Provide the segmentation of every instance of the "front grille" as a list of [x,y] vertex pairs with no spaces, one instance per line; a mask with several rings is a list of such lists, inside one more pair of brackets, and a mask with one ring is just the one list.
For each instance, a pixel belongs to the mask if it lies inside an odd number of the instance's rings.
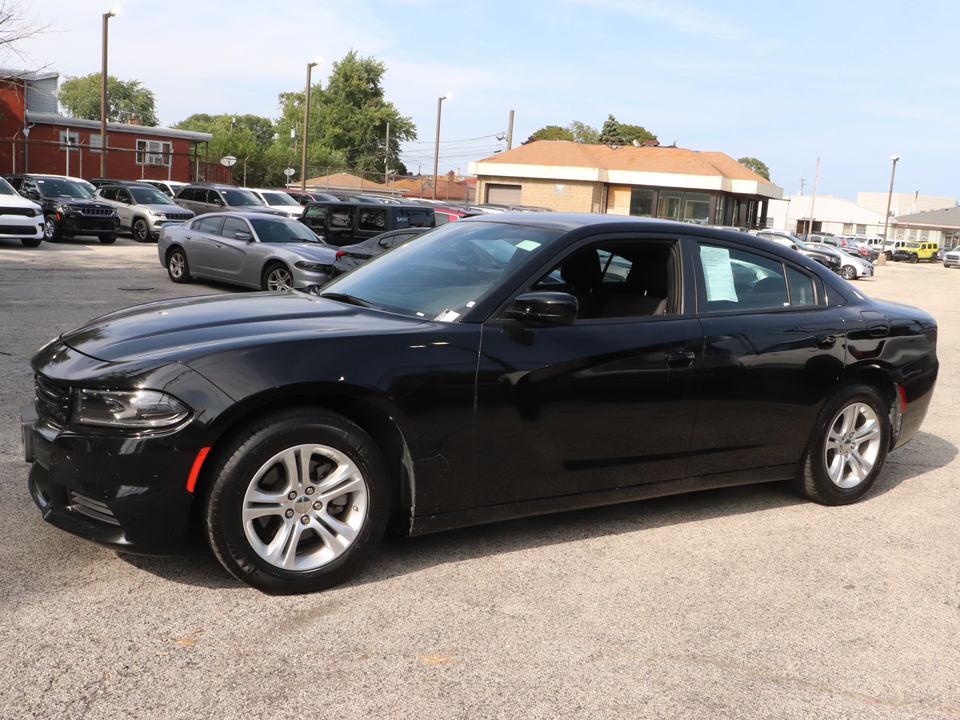
[[35,390],[38,400],[37,406],[39,415],[50,425],[59,429],[65,425],[69,416],[71,401],[71,393],[70,388],[59,385],[37,375],[35,379]]
[[75,208],[84,216],[87,217],[108,217],[112,215],[114,211],[109,208],[80,206],[82,207]]
[[165,213],[165,217],[170,220],[183,221],[191,219],[195,215],[184,213]]
[[70,492],[70,509],[96,520],[118,526],[120,524],[108,506],[102,502],[81,494],[72,490]]
[[37,211],[32,208],[18,207],[0,207],[0,215],[10,215],[30,217],[34,217],[37,215]]

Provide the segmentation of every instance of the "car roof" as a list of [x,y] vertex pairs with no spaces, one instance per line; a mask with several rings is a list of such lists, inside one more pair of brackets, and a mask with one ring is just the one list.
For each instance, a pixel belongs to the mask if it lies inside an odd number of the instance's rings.
[[293,222],[299,224],[299,220],[280,214],[257,212],[241,211],[237,212],[233,211],[223,211],[221,212],[212,212],[196,216],[195,220],[200,220],[211,217],[241,217],[249,219],[261,219],[265,218],[282,220]]

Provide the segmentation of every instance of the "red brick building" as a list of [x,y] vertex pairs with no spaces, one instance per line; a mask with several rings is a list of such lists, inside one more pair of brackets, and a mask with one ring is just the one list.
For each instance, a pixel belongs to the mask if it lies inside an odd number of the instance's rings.
[[[101,142],[99,121],[70,118],[58,114],[56,95],[58,82],[58,73],[32,73],[0,69],[0,175],[15,172],[29,172],[68,175],[90,179],[101,176]],[[107,177],[122,179],[148,179],[188,181],[207,177],[206,146],[212,138],[211,134],[137,125],[134,117],[134,123],[107,123]],[[219,170],[225,169],[214,163]]]

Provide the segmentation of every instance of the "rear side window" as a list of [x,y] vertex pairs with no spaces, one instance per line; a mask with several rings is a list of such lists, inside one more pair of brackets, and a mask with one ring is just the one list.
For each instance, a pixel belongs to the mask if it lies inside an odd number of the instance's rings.
[[329,212],[329,225],[330,229],[343,230],[352,230],[354,215],[356,210],[356,206],[340,205],[331,208]]
[[740,310],[774,310],[788,308],[813,306],[817,304],[816,284],[811,276],[776,260],[738,249],[707,245],[700,245],[700,258],[705,282],[706,312],[726,312]]
[[367,231],[383,232],[386,228],[386,209],[374,208],[364,208],[359,211],[358,226],[358,230]]
[[[410,209],[402,209],[397,211],[398,227],[433,227],[436,225],[434,213],[430,208],[412,208]],[[405,219],[405,222],[401,222],[400,219]]]

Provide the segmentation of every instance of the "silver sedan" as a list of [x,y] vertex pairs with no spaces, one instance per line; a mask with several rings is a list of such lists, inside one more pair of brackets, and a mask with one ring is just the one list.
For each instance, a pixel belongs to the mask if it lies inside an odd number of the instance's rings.
[[304,225],[295,220],[256,213],[221,212],[202,215],[187,223],[163,228],[158,243],[159,261],[166,267],[172,282],[187,283],[194,277],[220,281],[263,290],[277,291],[323,285],[329,280],[331,268],[335,260],[336,248],[324,244]]

